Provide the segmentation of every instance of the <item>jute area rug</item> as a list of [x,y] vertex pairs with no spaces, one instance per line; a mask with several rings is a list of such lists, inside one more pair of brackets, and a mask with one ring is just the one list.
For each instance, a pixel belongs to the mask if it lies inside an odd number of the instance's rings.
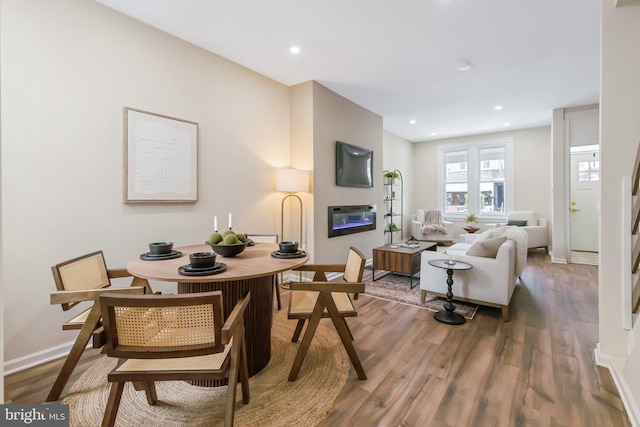
[[[285,310],[274,312],[274,324],[272,330],[272,355],[269,363],[261,372],[250,378],[250,404],[242,404],[241,389],[238,385],[236,403],[235,426],[314,426],[324,419],[346,382],[350,367],[350,362],[337,334],[328,320],[322,322],[318,328],[296,381],[290,383],[287,378],[299,344],[290,342],[296,321],[287,319]],[[136,392],[130,383],[126,383],[117,417],[116,426],[217,426],[224,422],[227,387],[210,388],[193,386],[181,381],[156,382],[158,401],[155,406],[148,406],[144,391]],[[116,360],[105,356],[88,369],[76,382],[62,403],[70,404],[70,426],[86,427],[99,426],[102,421],[109,391],[106,374],[115,366]]]
[[[436,312],[443,310],[446,299],[427,293],[424,304],[421,304],[419,281],[420,281],[419,275],[413,277],[413,284],[414,288],[410,290],[410,277],[403,275],[394,274],[384,271],[376,270],[376,281],[372,281],[370,273],[364,277],[366,283],[364,295],[409,305]],[[478,305],[457,301],[454,300],[455,312],[460,314],[469,320],[473,318],[478,309]]]

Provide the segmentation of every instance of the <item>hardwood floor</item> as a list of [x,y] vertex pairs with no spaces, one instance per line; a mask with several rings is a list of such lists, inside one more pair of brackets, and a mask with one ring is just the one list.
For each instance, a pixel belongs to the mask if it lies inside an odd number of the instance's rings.
[[460,326],[449,326],[435,321],[432,312],[363,296],[356,301],[359,316],[348,321],[369,380],[360,382],[352,371],[348,382],[322,426],[581,426],[626,426],[630,424],[608,370],[595,366],[594,348],[598,340],[598,309],[597,266],[552,264],[542,251],[531,251],[525,272],[515,291],[510,307],[510,322],[503,323],[500,310],[481,306],[474,319]]
[[[356,302],[360,316],[347,320],[355,338],[354,342],[369,379],[361,382],[352,368],[346,385],[329,414],[320,426],[577,426],[631,426],[609,373],[594,364],[594,349],[598,339],[598,311],[597,266],[551,264],[543,251],[531,251],[523,278],[516,288],[510,308],[511,321],[504,323],[499,309],[480,307],[474,319],[461,326],[448,326],[434,320],[433,312],[361,295]],[[5,377],[5,403],[42,403],[45,398],[62,362],[56,361]],[[100,355],[96,349],[85,352],[70,384]],[[288,291],[282,291],[283,307],[287,307]]]

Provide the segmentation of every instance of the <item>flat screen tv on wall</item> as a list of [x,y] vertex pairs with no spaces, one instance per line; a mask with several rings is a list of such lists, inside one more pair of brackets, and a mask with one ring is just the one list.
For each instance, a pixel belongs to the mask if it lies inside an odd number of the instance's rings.
[[366,187],[373,187],[373,151],[368,149],[337,141],[336,144],[336,185],[341,186]]

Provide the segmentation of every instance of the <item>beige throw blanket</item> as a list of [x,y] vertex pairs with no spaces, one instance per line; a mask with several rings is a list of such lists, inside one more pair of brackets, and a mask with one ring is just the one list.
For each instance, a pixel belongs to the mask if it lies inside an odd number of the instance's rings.
[[430,210],[425,210],[425,220],[422,225],[421,230],[423,234],[447,234],[447,228],[442,223],[442,217],[440,209],[432,209]]
[[515,268],[516,276],[520,276],[526,267],[528,248],[528,236],[526,232],[519,227],[515,226],[497,226],[499,227],[492,228],[480,234],[475,240],[475,241],[487,238],[494,237],[506,236],[507,239],[513,240],[516,246],[516,263]]

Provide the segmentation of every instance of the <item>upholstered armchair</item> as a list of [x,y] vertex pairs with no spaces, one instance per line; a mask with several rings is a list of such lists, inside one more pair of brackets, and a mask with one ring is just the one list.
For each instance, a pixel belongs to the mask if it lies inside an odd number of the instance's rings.
[[528,248],[544,248],[546,253],[548,254],[549,237],[548,232],[548,220],[545,218],[539,218],[535,211],[512,211],[507,213],[507,221],[505,225],[511,225],[520,226],[528,235]]
[[[418,209],[415,215],[411,215],[411,235],[415,238],[422,241],[440,242],[452,244],[453,239],[453,228],[451,222],[441,219],[441,214],[439,210],[428,210]],[[433,218],[434,214],[438,219],[435,221],[429,221],[429,217]]]

